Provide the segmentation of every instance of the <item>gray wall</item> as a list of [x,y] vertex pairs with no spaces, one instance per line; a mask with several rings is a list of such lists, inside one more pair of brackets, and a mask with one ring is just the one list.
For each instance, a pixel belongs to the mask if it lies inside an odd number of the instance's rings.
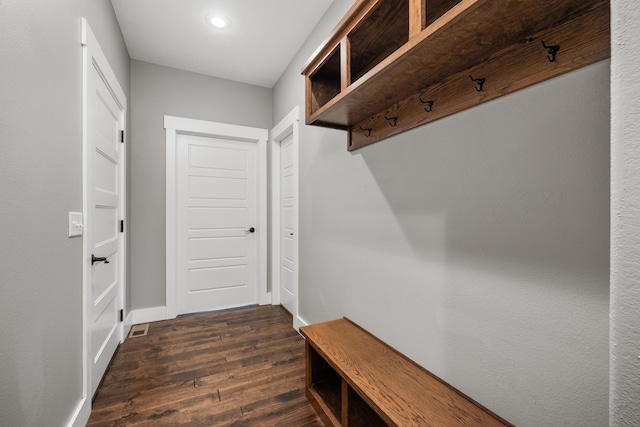
[[129,81],[129,59],[109,0],[60,0],[55,2],[31,0],[1,0],[0,7],[0,195],[2,201],[0,235],[0,379],[0,426],[58,426],[65,425],[82,396],[81,306],[82,239],[67,237],[67,216],[69,211],[82,211],[81,132],[82,49],[80,42],[81,16],[87,17],[124,90],[128,95]]
[[[603,62],[383,141],[350,154],[346,150],[346,133],[307,126],[301,126],[300,157],[300,317],[310,323],[347,316],[431,371],[518,426],[602,426],[608,423],[609,187],[609,62]],[[274,122],[278,122],[294,105],[304,105],[302,66],[351,4],[351,0],[337,0],[274,89]]]
[[165,306],[165,253],[166,249],[165,216],[165,142],[164,115],[168,115],[269,129],[272,122],[272,90],[264,88],[206,76],[133,60],[131,64],[131,73],[132,137],[130,163],[131,170],[129,184],[130,209],[129,244],[131,304],[133,309]]
[[610,426],[640,426],[640,208],[640,102],[640,88],[637,77],[640,67],[640,47],[637,42],[640,37],[640,2],[615,0],[612,3],[612,51],[611,90],[612,105],[611,154],[611,316],[611,361],[610,384],[611,391]]
[[[379,143],[352,154],[346,153],[346,138],[343,132],[301,126],[301,317],[310,322],[348,315],[440,376],[520,426],[598,426],[607,424],[608,195],[608,65],[602,63]],[[125,92],[129,95],[129,60],[108,0],[80,1],[0,0],[0,194],[2,198],[0,243],[0,425],[64,425],[81,396],[81,240],[66,238],[67,211],[81,211],[81,77],[80,16],[87,17]],[[272,121],[269,91],[135,62],[130,78],[138,99],[138,138],[130,137],[131,192],[132,223],[138,226],[130,237],[135,309],[164,305],[164,137],[161,115],[168,114],[268,128],[296,105],[303,105],[301,66],[350,6],[352,0],[337,0],[274,89]],[[613,0],[611,208],[611,425],[636,425],[640,417],[640,370],[638,326],[638,220],[639,154],[637,72],[640,5],[628,0]]]

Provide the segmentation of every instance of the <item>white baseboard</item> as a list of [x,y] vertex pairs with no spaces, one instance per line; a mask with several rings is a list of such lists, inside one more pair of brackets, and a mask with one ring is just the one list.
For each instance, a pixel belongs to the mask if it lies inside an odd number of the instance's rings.
[[142,309],[134,310],[131,311],[132,320],[132,324],[138,324],[158,321],[167,319],[167,313],[166,306],[157,306],[159,307],[154,307]]
[[67,425],[69,427],[82,427],[86,426],[90,416],[91,412],[91,404],[90,400],[86,398],[82,398],[79,402],[76,408],[71,416]]
[[271,305],[272,303],[272,292],[268,292],[263,295],[260,295],[260,299],[258,303],[258,305],[262,305],[260,306],[267,305]]
[[124,326],[127,331],[132,327],[133,323],[133,312],[129,312],[127,316],[124,321]]
[[295,330],[299,332],[299,328],[307,325],[309,324],[298,315],[296,316],[294,316],[293,326]]
[[[132,325],[151,322],[159,321],[168,319],[165,306],[160,306],[143,309],[132,310],[127,317],[125,321],[125,325]],[[307,326],[309,322],[307,322],[299,316],[293,316],[294,320],[294,327],[297,331],[301,326]]]
[[123,329],[122,342],[125,342],[124,341],[129,334],[132,326],[133,326],[133,313],[129,312],[123,323]]

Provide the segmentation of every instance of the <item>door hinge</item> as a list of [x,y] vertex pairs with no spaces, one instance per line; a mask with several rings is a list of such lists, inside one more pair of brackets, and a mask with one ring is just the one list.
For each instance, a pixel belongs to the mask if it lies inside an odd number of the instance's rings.
[[124,231],[124,220],[120,220],[120,232],[123,233]]
[[121,130],[121,143],[124,143],[125,137],[125,131],[123,130]]
[[120,322],[123,322],[124,320],[124,311],[122,308],[120,311]]

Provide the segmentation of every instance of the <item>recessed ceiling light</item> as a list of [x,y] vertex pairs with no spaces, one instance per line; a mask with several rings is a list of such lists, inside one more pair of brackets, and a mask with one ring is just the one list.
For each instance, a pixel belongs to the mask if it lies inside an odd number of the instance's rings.
[[207,23],[215,28],[220,29],[227,29],[231,27],[231,21],[226,16],[216,13],[209,13],[204,17]]

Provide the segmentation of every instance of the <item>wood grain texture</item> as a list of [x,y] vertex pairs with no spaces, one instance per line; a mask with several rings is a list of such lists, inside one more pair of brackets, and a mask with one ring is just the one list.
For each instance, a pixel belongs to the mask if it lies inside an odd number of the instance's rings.
[[356,0],[355,2],[339,22],[330,34],[325,40],[314,52],[303,67],[301,74],[308,75],[312,73],[320,64],[322,56],[332,49],[343,40],[347,33],[353,26],[353,22],[360,19],[368,14],[378,0]]
[[507,426],[511,425],[377,339],[347,319],[340,319],[301,328],[301,332],[307,339],[307,345],[320,356],[347,382],[349,387],[356,395],[348,395],[349,404],[354,403],[353,414],[349,414],[349,425],[381,425],[379,419],[391,426]]
[[427,0],[426,9],[426,23],[425,27],[432,24],[439,18],[461,1],[462,0]]
[[340,68],[341,91],[345,90],[351,83],[351,59],[349,54],[350,50],[349,39],[347,38],[343,38],[340,44],[341,59]]
[[323,424],[305,397],[304,340],[292,329],[290,317],[280,307],[264,306],[182,316],[173,320],[151,323],[148,335],[127,340],[119,348],[94,401],[88,426],[254,426],[258,425],[301,426],[322,426]]
[[351,83],[355,82],[375,66],[408,41],[409,35],[409,5],[407,1],[387,0],[379,0],[376,5],[352,30],[348,35],[350,50],[349,49]]
[[314,112],[323,106],[333,98],[339,94],[345,84],[341,75],[342,62],[344,58],[341,54],[341,47],[339,44],[323,61],[321,65],[309,78],[311,92],[310,103],[310,111]]
[[[600,6],[563,23],[556,27],[533,34],[518,43],[496,52],[485,62],[447,77],[354,125],[349,132],[348,150],[354,150],[383,139],[500,97],[605,59],[610,56],[609,2],[601,2]],[[549,62],[547,49],[542,46],[542,42],[561,46],[554,62]],[[469,76],[486,79],[483,90],[478,93],[476,84],[470,80]],[[396,126],[390,126],[385,117],[398,117]],[[428,106],[419,100],[434,102],[428,113]],[[366,135],[360,128],[371,129]]]
[[[507,0],[503,1],[477,0],[430,0],[424,5],[418,1],[402,0],[408,2],[413,9],[409,11],[414,32],[417,24],[415,7],[426,8],[426,28],[409,38],[407,42],[377,63],[372,67],[358,67],[367,71],[319,108],[306,117],[307,124],[339,126],[356,126],[415,95],[464,71],[490,62],[496,58],[496,53],[514,49],[526,41],[544,32],[551,32],[570,21],[575,21],[597,9],[602,11],[609,8],[609,0]],[[367,17],[366,11],[377,1],[358,1],[352,9],[353,15],[345,17],[330,39],[331,43],[322,46],[321,53],[341,41],[338,37],[348,37]],[[312,72],[318,65],[317,60],[311,59],[304,73]],[[592,32],[601,34],[601,27],[594,27]],[[582,44],[580,40],[573,40],[572,44]],[[352,147],[360,144],[352,141]]]
[[427,4],[427,0],[410,0],[409,7],[409,37],[414,37],[418,35],[426,26],[427,19],[426,12]]

